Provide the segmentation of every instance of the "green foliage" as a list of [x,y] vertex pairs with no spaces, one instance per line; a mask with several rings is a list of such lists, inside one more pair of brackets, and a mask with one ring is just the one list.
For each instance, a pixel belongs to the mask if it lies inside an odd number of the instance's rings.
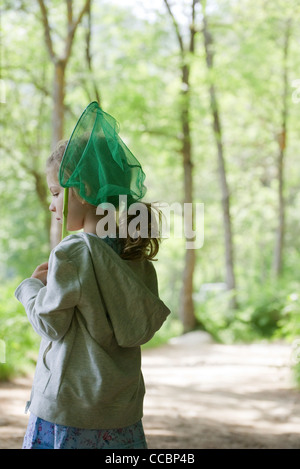
[[239,305],[237,310],[229,310],[227,306],[230,298],[231,294],[226,292],[218,293],[212,293],[202,302],[197,302],[197,315],[199,319],[205,326],[205,328],[217,341],[225,343],[248,342],[263,340],[274,340],[283,339],[291,342],[300,336],[300,313],[299,292],[300,284],[297,282],[282,280],[274,280],[261,284],[250,282],[243,292],[239,289],[238,301]]
[[299,353],[300,347],[300,308],[299,287],[299,283],[295,283],[290,285],[290,287],[286,296],[286,301],[279,321],[278,322],[278,328],[275,333],[275,337],[284,338],[289,342],[296,345],[294,350],[295,356],[294,364],[292,366],[294,374],[294,379],[296,384],[300,389],[300,357]]
[[17,283],[15,282],[0,286],[0,339],[5,345],[5,362],[0,364],[0,379],[7,379],[22,373],[32,372],[37,356],[39,340],[38,336],[33,330],[28,320],[23,307],[14,297],[14,293]]
[[296,284],[290,288],[288,293],[286,297],[286,302],[284,307],[279,321],[278,322],[279,330],[278,328],[277,334],[285,338],[290,341],[294,340],[295,338],[300,337],[300,312],[299,289],[299,284]]
[[[195,303],[197,317],[216,340],[227,343],[279,338],[292,341],[300,335],[300,318],[298,296],[300,280],[299,164],[300,104],[292,101],[292,81],[300,78],[299,39],[299,7],[296,1],[277,0],[273,2],[220,0],[206,3],[209,25],[214,41],[214,71],[207,77],[201,30],[200,1],[197,5],[195,54],[185,56],[190,66],[190,124],[193,154],[195,202],[205,203],[205,244],[197,253],[194,287],[196,294],[203,284],[224,282],[224,239],[221,196],[217,154],[212,134],[208,79],[216,85],[221,117],[227,174],[230,193],[237,285],[238,311],[228,310],[229,294],[223,293],[207,295],[204,301]],[[184,174],[180,149],[182,145],[180,121],[181,105],[181,58],[174,29],[164,7],[140,5],[138,10],[110,1],[92,2],[91,69],[86,64],[87,18],[77,31],[71,58],[66,71],[65,136],[69,134],[83,108],[95,98],[94,85],[98,88],[104,108],[121,123],[121,135],[142,164],[146,173],[147,201],[182,202]],[[22,308],[12,295],[17,281],[30,275],[36,265],[46,260],[49,254],[48,216],[46,204],[38,196],[35,174],[43,174],[45,162],[50,150],[53,70],[46,48],[38,3],[24,1],[16,3],[5,0],[2,22],[2,77],[6,86],[6,103],[0,105],[1,158],[0,201],[0,279],[2,283],[0,310],[0,339],[6,342],[7,364],[0,364],[0,378],[24,369],[34,360],[37,340]],[[288,134],[284,171],[285,195],[287,205],[283,271],[280,280],[273,279],[272,267],[278,216],[278,137],[282,116],[283,39],[286,20],[293,18],[288,66],[289,75]],[[149,345],[160,343],[181,331],[178,316],[184,259],[184,243],[173,239],[163,241],[156,265],[161,297],[172,309],[172,315]],[[55,49],[59,53],[65,33],[66,9],[64,2],[51,2],[50,20]],[[178,21],[184,40],[188,37],[186,19],[190,11],[190,2],[182,2],[175,12],[185,11]]]

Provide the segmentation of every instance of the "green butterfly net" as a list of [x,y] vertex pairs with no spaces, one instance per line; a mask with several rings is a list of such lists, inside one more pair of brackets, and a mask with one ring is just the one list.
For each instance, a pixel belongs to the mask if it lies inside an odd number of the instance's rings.
[[82,199],[95,206],[104,203],[112,203],[115,208],[119,208],[119,195],[127,196],[127,206],[143,198],[147,190],[144,185],[145,175],[139,162],[118,135],[119,126],[116,120],[100,108],[97,102],[92,102],[86,108],[79,119],[72,133],[63,156],[59,171],[59,184],[65,188],[64,197],[63,237],[66,237],[66,226],[68,199],[68,188],[73,187]]

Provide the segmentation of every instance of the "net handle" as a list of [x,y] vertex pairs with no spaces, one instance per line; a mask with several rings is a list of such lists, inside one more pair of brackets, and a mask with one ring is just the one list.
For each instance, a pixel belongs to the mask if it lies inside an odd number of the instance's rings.
[[67,186],[65,189],[64,187],[64,195],[63,212],[63,216],[62,233],[62,241],[67,235],[67,225],[68,207],[69,189]]

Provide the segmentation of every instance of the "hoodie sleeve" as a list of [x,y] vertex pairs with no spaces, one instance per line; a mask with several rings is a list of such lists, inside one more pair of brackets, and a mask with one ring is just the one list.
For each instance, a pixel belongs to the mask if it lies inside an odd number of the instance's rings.
[[18,287],[15,292],[15,296],[23,305],[29,320],[36,332],[41,336],[49,340],[58,340],[64,336],[70,325],[74,312],[74,308],[78,303],[80,296],[80,284],[78,278],[76,265],[68,259],[64,251],[60,249],[54,249],[50,256],[48,268],[47,285],[45,286],[39,279],[29,278],[23,281]]

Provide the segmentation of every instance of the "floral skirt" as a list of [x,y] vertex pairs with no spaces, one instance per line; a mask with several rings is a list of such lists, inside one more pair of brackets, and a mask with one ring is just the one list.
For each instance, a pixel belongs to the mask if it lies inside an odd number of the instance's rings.
[[27,430],[25,435],[22,449],[147,449],[147,446],[143,428],[142,421],[124,428],[112,429],[84,429],[54,424],[37,417],[31,413],[29,419]]

